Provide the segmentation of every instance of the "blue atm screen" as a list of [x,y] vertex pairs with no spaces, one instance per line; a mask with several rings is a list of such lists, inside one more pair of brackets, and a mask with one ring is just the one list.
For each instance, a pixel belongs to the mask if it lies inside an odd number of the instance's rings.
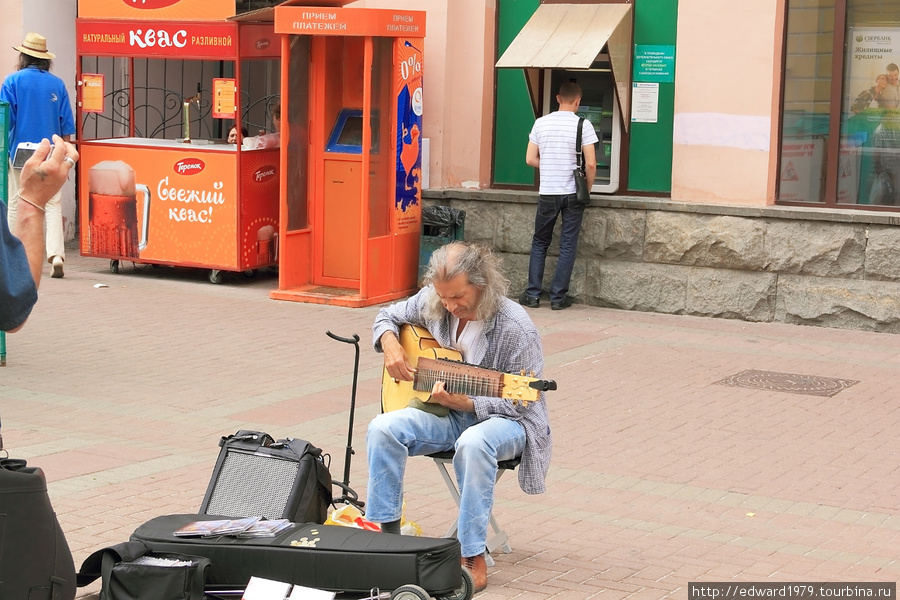
[[361,109],[343,108],[339,114],[327,142],[325,150],[329,152],[353,154],[362,154],[363,117]]

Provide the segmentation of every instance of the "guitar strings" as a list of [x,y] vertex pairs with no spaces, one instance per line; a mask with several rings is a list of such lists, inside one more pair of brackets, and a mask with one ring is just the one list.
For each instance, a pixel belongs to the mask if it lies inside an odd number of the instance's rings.
[[430,369],[416,371],[413,388],[417,391],[431,391],[435,382],[440,381],[444,382],[445,387],[449,393],[483,396],[500,396],[500,382],[489,378]]

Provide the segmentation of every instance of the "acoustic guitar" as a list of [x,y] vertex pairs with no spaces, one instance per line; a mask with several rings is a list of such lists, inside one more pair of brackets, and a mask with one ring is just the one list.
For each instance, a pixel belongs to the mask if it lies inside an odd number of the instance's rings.
[[399,342],[406,352],[410,363],[416,370],[413,381],[394,380],[384,369],[382,389],[382,410],[386,412],[410,406],[445,416],[449,411],[448,407],[435,403],[429,403],[430,393],[435,382],[441,381],[449,393],[502,398],[519,405],[525,405],[540,399],[540,392],[557,389],[556,382],[548,380],[540,380],[524,374],[510,374],[472,365],[462,362],[460,353],[454,350],[443,348],[425,328],[407,324],[400,327]]

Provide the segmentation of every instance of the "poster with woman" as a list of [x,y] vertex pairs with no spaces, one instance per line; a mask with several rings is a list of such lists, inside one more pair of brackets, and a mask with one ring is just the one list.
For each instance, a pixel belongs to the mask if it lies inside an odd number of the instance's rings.
[[855,169],[858,176],[848,180],[857,183],[855,191],[843,185],[839,195],[842,201],[864,204],[896,205],[900,203],[900,88],[900,28],[859,26],[848,28],[847,51],[845,70],[843,110],[845,116],[842,134],[842,172]]

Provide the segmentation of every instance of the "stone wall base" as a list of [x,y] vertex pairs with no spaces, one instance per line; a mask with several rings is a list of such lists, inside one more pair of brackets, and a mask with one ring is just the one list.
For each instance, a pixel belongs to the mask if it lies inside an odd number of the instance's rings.
[[[681,204],[669,200],[595,196],[586,210],[570,292],[582,303],[619,309],[727,318],[761,322],[777,322],[900,333],[900,217],[882,212],[775,207],[754,208]],[[503,259],[504,269],[511,282],[511,293],[516,297],[525,287],[537,197],[536,193],[483,190],[425,190],[425,205],[445,205],[466,211],[464,239],[489,244]],[[558,247],[558,227],[546,266],[545,285],[550,281]]]

